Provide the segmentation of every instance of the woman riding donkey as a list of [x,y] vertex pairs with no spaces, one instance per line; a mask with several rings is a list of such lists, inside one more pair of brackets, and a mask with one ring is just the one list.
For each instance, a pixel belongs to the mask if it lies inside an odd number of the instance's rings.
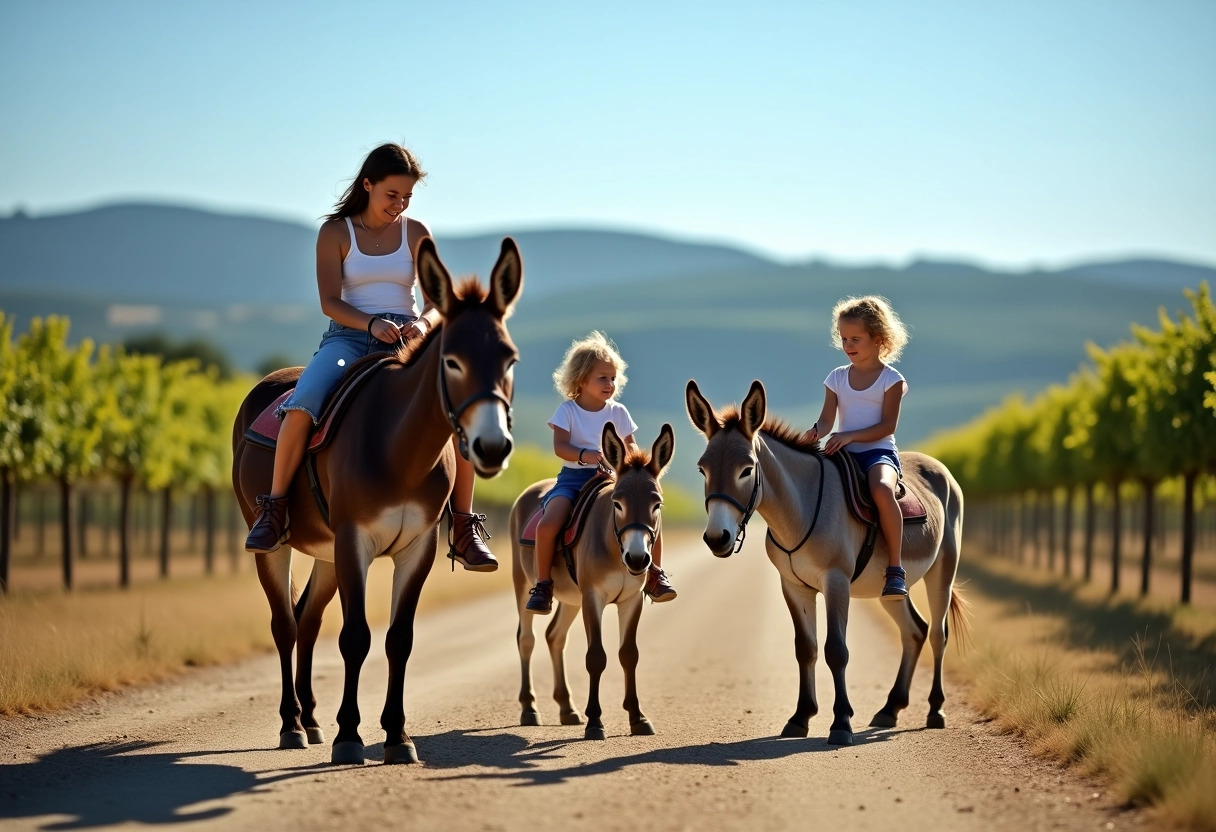
[[[287,492],[304,455],[308,436],[319,421],[325,401],[347,370],[358,358],[420,339],[435,325],[438,314],[428,298],[420,314],[414,294],[416,272],[413,254],[419,241],[431,234],[422,222],[405,216],[415,186],[427,175],[412,152],[397,144],[383,144],[369,153],[352,183],[319,230],[316,250],[317,280],[322,312],[332,321],[289,398],[277,408],[275,416],[282,421],[276,448],[270,493],[258,497],[260,512],[246,539],[247,552],[271,553],[290,538]],[[453,535],[448,556],[472,571],[493,572],[499,564],[483,541],[485,516],[472,512],[473,465],[457,452],[455,481],[450,505]]]

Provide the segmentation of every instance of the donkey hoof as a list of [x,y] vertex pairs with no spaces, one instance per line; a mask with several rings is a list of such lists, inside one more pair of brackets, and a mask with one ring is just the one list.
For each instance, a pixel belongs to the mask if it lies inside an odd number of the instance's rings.
[[304,731],[293,731],[282,732],[279,736],[279,749],[303,749],[307,747],[307,738]]
[[399,745],[385,746],[384,753],[384,762],[386,765],[397,764],[415,764],[419,762],[415,746],[412,742],[408,742]]
[[897,726],[897,716],[893,714],[884,711],[880,711],[874,715],[870,723],[870,727],[881,728],[893,728]]
[[361,765],[365,762],[364,747],[361,742],[353,741],[334,742],[331,753],[331,763],[337,765]]
[[656,730],[651,722],[648,719],[644,718],[636,722],[631,722],[631,734],[637,736],[650,736],[656,734]]
[[539,713],[534,709],[530,709],[522,711],[520,721],[520,726],[538,726],[542,725]]
[[799,725],[791,720],[785,724],[781,733],[781,737],[786,738],[807,738],[809,731],[807,725]]
[[325,742],[325,738],[323,730],[318,727],[306,727],[307,740],[309,744],[321,744]]
[[588,725],[585,730],[585,739],[592,740],[605,740],[606,736],[605,729],[601,726]]
[[944,729],[946,726],[945,718],[943,714],[939,712],[928,714],[926,722],[926,727],[932,729]]
[[850,730],[836,729],[829,732],[827,743],[833,745],[853,745],[853,734]]
[[576,711],[560,714],[560,721],[562,725],[582,725],[582,715]]

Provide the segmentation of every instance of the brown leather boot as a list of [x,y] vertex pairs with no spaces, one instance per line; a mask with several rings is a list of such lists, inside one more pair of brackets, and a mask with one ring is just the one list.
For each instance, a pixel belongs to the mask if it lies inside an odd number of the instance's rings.
[[665,572],[660,568],[652,564],[649,568],[644,588],[645,594],[655,602],[663,602],[675,599],[678,594],[671,584]]
[[257,503],[260,509],[260,514],[248,534],[245,545],[247,551],[257,553],[269,553],[275,551],[290,538],[288,503],[286,496],[274,498],[268,495],[257,496]]
[[483,524],[486,518],[486,514],[467,514],[452,510],[449,531],[449,558],[462,564],[467,571],[490,572],[497,570],[499,563],[483,541],[490,537]]

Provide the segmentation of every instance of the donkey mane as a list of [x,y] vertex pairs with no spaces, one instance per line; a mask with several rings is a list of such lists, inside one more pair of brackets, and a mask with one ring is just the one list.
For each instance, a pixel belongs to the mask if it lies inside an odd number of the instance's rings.
[[[767,415],[759,430],[774,440],[794,450],[821,456],[823,452],[818,440],[809,441],[804,438],[804,432],[794,427],[782,419]],[[722,429],[736,428],[741,430],[742,419],[739,406],[732,404],[724,407],[714,415]]]
[[628,469],[643,468],[650,464],[651,458],[650,452],[639,447],[628,449],[622,464],[622,469]]

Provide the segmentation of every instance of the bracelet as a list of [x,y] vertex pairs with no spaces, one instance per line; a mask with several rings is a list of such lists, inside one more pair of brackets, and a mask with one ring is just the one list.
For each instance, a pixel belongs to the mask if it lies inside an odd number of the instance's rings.
[[577,461],[579,465],[587,465],[582,461],[582,456],[586,449],[585,448],[581,448],[577,457]]
[[372,334],[372,326],[375,321],[380,320],[377,316],[372,316],[369,320],[367,326],[367,331],[369,335]]

